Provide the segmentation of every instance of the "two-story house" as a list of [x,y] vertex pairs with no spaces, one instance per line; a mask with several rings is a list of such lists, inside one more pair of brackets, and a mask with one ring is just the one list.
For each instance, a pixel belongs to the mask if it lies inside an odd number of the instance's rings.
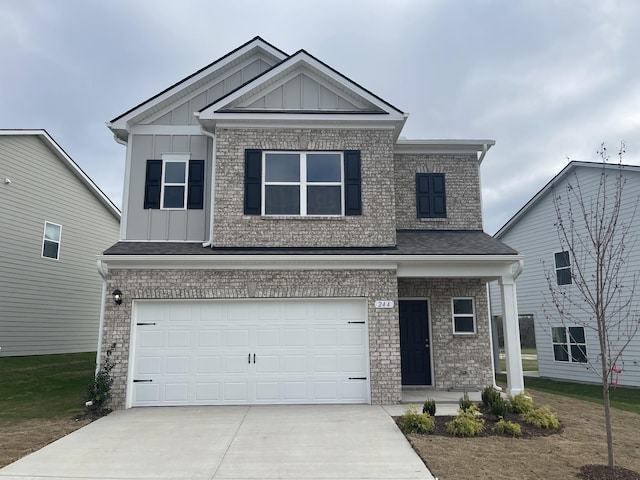
[[45,130],[30,130],[2,129],[0,135],[0,272],[0,356],[17,356],[85,352],[94,352],[98,341],[101,302],[104,298],[103,281],[96,270],[96,257],[117,240],[120,228],[120,211],[79,166]]
[[117,292],[117,301],[106,301],[101,350],[115,342],[113,408],[153,405],[315,403],[398,403],[404,386],[430,386],[438,389],[477,388],[493,383],[486,282],[500,280],[507,314],[506,335],[511,341],[509,388],[514,393],[522,390],[514,282],[521,256],[482,231],[479,167],[493,140],[404,140],[399,137],[408,115],[303,50],[289,55],[258,37],[107,123],[118,142],[126,145],[125,189],[121,240],[100,257],[109,292]]

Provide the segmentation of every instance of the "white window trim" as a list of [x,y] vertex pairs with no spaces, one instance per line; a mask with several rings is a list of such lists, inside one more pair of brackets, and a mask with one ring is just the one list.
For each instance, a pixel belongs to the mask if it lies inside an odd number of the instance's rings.
[[[561,287],[565,287],[573,284],[573,279],[571,276],[572,261],[570,253],[566,250],[562,250],[553,253],[553,261],[554,269],[556,276],[556,284]],[[569,265],[565,267],[558,267],[555,256],[558,253],[565,253],[565,251],[568,255],[569,259]],[[559,270],[569,270],[570,277],[571,281],[569,283],[563,284],[558,283],[557,276]]]
[[[452,297],[451,302],[452,324],[452,329],[454,335],[468,336],[477,334],[477,321],[476,316],[475,301],[474,297]],[[454,307],[454,300],[471,300],[472,308],[472,314],[455,314]],[[456,318],[471,318],[473,323],[473,332],[460,332],[456,331],[455,322]]]
[[[52,260],[59,260],[60,256],[61,245],[62,229],[62,225],[47,221],[44,222],[41,249],[41,258]],[[58,247],[57,251],[57,255],[55,258],[46,256],[44,254],[45,241],[57,243]],[[46,229],[48,224],[53,225],[59,227],[59,237],[57,241],[46,239]]]
[[[584,326],[576,325],[565,326],[563,325],[551,326],[551,336],[552,356],[553,362],[564,365],[568,364],[585,365],[588,361],[588,354],[586,333]],[[585,357],[587,361],[585,362],[580,362],[574,361],[571,351],[571,345],[580,346],[584,346]],[[584,343],[572,342],[571,336],[569,332],[569,328],[582,328],[585,341]],[[567,347],[568,361],[556,360],[554,348],[555,345],[563,345]],[[554,342],[553,335],[553,328],[563,328],[565,331],[565,335],[566,343]]]
[[[332,217],[337,218],[345,216],[345,187],[344,154],[342,151],[288,151],[266,150],[262,152],[261,201],[261,215],[267,217]],[[267,214],[265,196],[266,186],[300,186],[300,214]],[[340,196],[341,214],[331,214],[313,215],[307,214],[307,186],[340,186]],[[295,154],[299,155],[300,163],[300,180],[297,182],[280,182],[266,181],[266,156],[269,154]],[[340,166],[341,182],[309,182],[306,180],[307,176],[307,163],[306,158],[307,154],[337,154],[340,158]]]
[[[161,156],[163,163],[162,167],[161,188],[161,201],[160,210],[187,210],[188,187],[190,154],[162,154]],[[164,194],[165,192],[165,186],[184,186],[183,207],[172,207],[168,208],[164,206],[165,198]],[[179,162],[185,163],[185,180],[181,183],[177,183],[165,182],[166,168],[166,163],[181,163]]]

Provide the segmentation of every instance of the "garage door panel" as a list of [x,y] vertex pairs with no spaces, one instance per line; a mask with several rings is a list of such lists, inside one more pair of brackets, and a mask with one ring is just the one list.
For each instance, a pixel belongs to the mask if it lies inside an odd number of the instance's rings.
[[349,382],[348,377],[365,378],[367,374],[366,303],[361,300],[336,300],[326,301],[302,300],[179,302],[141,302],[136,308],[136,321],[145,324],[136,326],[132,379],[142,383],[130,383],[132,406],[143,405],[315,403],[365,403],[368,398],[369,381]]

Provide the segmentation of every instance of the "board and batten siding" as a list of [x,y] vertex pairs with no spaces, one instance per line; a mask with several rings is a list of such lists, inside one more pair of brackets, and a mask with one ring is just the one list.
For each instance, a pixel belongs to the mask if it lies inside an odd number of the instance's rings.
[[[129,192],[126,221],[127,221],[126,240],[181,241],[203,242],[208,239],[211,174],[211,143],[205,135],[147,135],[133,134],[129,145],[132,149]],[[191,160],[205,160],[205,195],[202,209],[170,210],[144,208],[144,200],[146,165],[147,160],[154,159],[160,160],[165,153],[190,153]]]
[[[518,311],[521,315],[530,314],[534,316],[539,372],[542,377],[588,382],[599,382],[599,375],[586,368],[584,364],[554,361],[551,333],[552,326],[562,326],[562,322],[550,300],[549,286],[546,277],[547,272],[555,279],[554,253],[562,250],[555,223],[556,215],[553,203],[553,192],[549,192],[536,204],[509,230],[498,238],[525,256],[525,267],[517,281]],[[619,385],[640,386],[640,335],[636,335],[632,343],[627,347],[623,356],[624,372],[619,375]],[[627,180],[624,190],[623,206],[619,221],[628,224],[640,192],[640,172],[625,171]],[[576,172],[584,196],[597,191],[601,169],[589,167],[576,167]],[[637,214],[631,230],[636,239],[628,258],[630,274],[640,271],[640,219]],[[585,328],[588,357],[595,362],[599,349],[596,330]],[[498,284],[494,283],[491,287],[491,305],[492,315],[501,315],[501,309]],[[555,187],[555,192],[564,194],[567,181],[575,185],[575,176],[571,173]],[[640,313],[640,298],[638,289],[634,306]],[[608,174],[614,178],[618,170],[611,169]],[[569,285],[561,288],[576,289],[575,285]],[[600,364],[595,364],[597,372]],[[618,368],[623,367],[620,361]]]
[[[95,351],[97,347],[102,281],[96,269],[96,256],[118,240],[119,221],[53,152],[37,135],[4,136],[0,137],[0,201],[2,205],[0,212],[0,319],[0,356],[11,356]],[[42,258],[43,228],[46,221],[62,225],[59,259]],[[3,182],[7,177],[12,183]]]

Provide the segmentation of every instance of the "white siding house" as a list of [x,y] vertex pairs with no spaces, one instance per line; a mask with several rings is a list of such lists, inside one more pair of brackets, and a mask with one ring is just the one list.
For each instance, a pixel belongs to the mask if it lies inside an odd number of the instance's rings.
[[[587,326],[563,324],[552,302],[547,275],[557,285],[569,292],[577,287],[571,283],[570,272],[572,260],[563,250],[555,224],[557,218],[553,200],[554,196],[565,192],[568,184],[574,187],[579,184],[584,199],[594,197],[597,192],[603,169],[603,163],[579,162],[572,161],[544,187],[493,236],[525,255],[525,269],[518,279],[518,311],[520,315],[534,315],[539,372],[541,377],[587,382],[599,382],[599,375],[588,368],[584,356],[599,369],[598,357],[599,351],[598,337],[594,320],[593,328],[589,328],[589,318],[585,312],[583,321]],[[619,223],[625,224],[632,223],[626,248],[632,247],[628,257],[628,276],[623,279],[629,286],[632,275],[640,271],[640,226],[638,217],[633,217],[640,194],[640,166],[605,164],[604,168],[610,185],[621,171],[625,179]],[[617,369],[623,371],[617,375],[618,385],[640,386],[640,335],[636,335],[616,365]],[[492,315],[501,315],[501,309],[496,289],[491,285],[491,303]],[[636,291],[633,307],[636,315],[640,312],[640,292]],[[611,381],[616,382],[615,374]]]
[[12,356],[96,351],[97,346],[102,282],[96,268],[96,256],[118,239],[120,214],[117,208],[93,182],[44,130],[0,130],[0,278],[0,356]]

